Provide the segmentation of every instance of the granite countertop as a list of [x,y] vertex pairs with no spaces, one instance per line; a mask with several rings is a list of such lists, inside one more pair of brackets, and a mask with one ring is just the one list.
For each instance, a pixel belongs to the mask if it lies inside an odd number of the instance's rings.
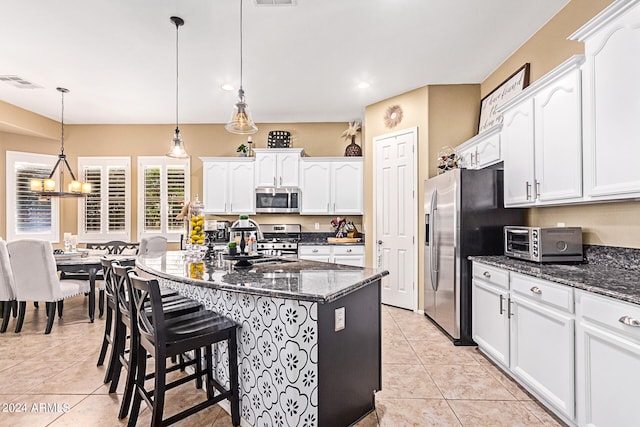
[[469,256],[470,260],[558,283],[570,286],[635,304],[640,304],[640,271],[636,270],[620,268],[615,266],[589,263],[583,264],[540,264],[511,258],[504,256]]
[[[251,268],[244,270],[229,269],[227,264],[219,267],[216,260],[204,260],[199,266],[186,260],[183,251],[170,251],[160,257],[139,256],[136,261],[136,267],[145,272],[157,277],[203,287],[272,297],[328,303],[340,298],[388,275],[389,271],[312,261],[277,257],[258,259]],[[201,272],[194,271],[200,266]]]

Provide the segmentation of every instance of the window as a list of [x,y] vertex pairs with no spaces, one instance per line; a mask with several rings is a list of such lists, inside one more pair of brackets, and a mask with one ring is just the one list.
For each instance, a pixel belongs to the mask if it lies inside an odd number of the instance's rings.
[[24,238],[31,238],[47,240],[53,243],[59,242],[59,202],[57,198],[42,198],[30,190],[30,180],[35,177],[40,179],[48,177],[57,159],[58,156],[18,152],[6,151],[6,236],[7,240],[12,240]]
[[83,242],[103,242],[114,240],[131,241],[130,208],[130,186],[130,157],[78,157],[78,170],[81,180],[91,183],[93,191],[85,197],[81,199],[78,205],[78,239]]
[[190,193],[190,165],[189,160],[174,159],[167,157],[151,157],[144,156],[138,158],[138,233],[140,238],[146,235],[164,235],[170,242],[178,242],[184,231],[184,221],[176,219],[182,208],[186,199]]

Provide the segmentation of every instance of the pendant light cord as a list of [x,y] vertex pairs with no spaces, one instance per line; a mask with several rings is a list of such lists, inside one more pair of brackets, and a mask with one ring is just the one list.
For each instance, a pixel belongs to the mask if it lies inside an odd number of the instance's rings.
[[240,0],[240,90],[243,91],[243,0]]
[[61,155],[64,155],[64,95],[65,91],[60,91],[61,93]]
[[178,118],[179,92],[179,49],[178,50],[179,43],[179,24],[180,23],[176,22],[176,133],[180,132],[179,131],[178,124]]

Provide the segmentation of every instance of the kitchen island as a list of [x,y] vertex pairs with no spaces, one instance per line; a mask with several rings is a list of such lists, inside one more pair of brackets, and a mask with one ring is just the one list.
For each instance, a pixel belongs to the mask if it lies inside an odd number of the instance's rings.
[[[374,392],[381,389],[380,279],[389,272],[343,265],[281,258],[258,259],[250,269],[235,270],[229,262],[222,263],[212,260],[190,262],[182,252],[175,251],[160,257],[138,257],[136,265],[141,275],[157,278],[161,286],[166,286],[202,303],[206,308],[227,316],[238,323],[238,366],[243,425],[324,426],[348,426],[374,409]],[[226,344],[219,344],[215,355],[216,377],[224,384],[228,382],[225,365],[228,361]]]

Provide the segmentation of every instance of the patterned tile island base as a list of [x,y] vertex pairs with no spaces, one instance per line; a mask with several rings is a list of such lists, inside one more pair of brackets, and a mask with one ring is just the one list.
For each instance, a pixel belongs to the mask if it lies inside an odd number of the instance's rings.
[[[212,263],[205,263],[206,279],[192,279],[189,273],[193,270],[179,253],[169,253],[161,259],[139,259],[137,265],[144,275],[157,278],[161,286],[167,286],[203,304],[207,308],[233,319],[239,324],[238,354],[242,423],[257,426],[348,426],[374,409],[374,392],[381,389],[380,279],[386,272],[305,261],[286,263],[287,274],[283,275],[283,265],[258,266],[244,271],[217,270]],[[228,347],[220,343],[215,352],[216,377],[223,383],[227,383]],[[345,314],[345,328],[337,331],[335,325],[336,309],[343,309]],[[320,281],[330,292],[317,292]],[[305,289],[310,290],[313,296],[305,295]],[[296,296],[289,294],[295,288]]]

